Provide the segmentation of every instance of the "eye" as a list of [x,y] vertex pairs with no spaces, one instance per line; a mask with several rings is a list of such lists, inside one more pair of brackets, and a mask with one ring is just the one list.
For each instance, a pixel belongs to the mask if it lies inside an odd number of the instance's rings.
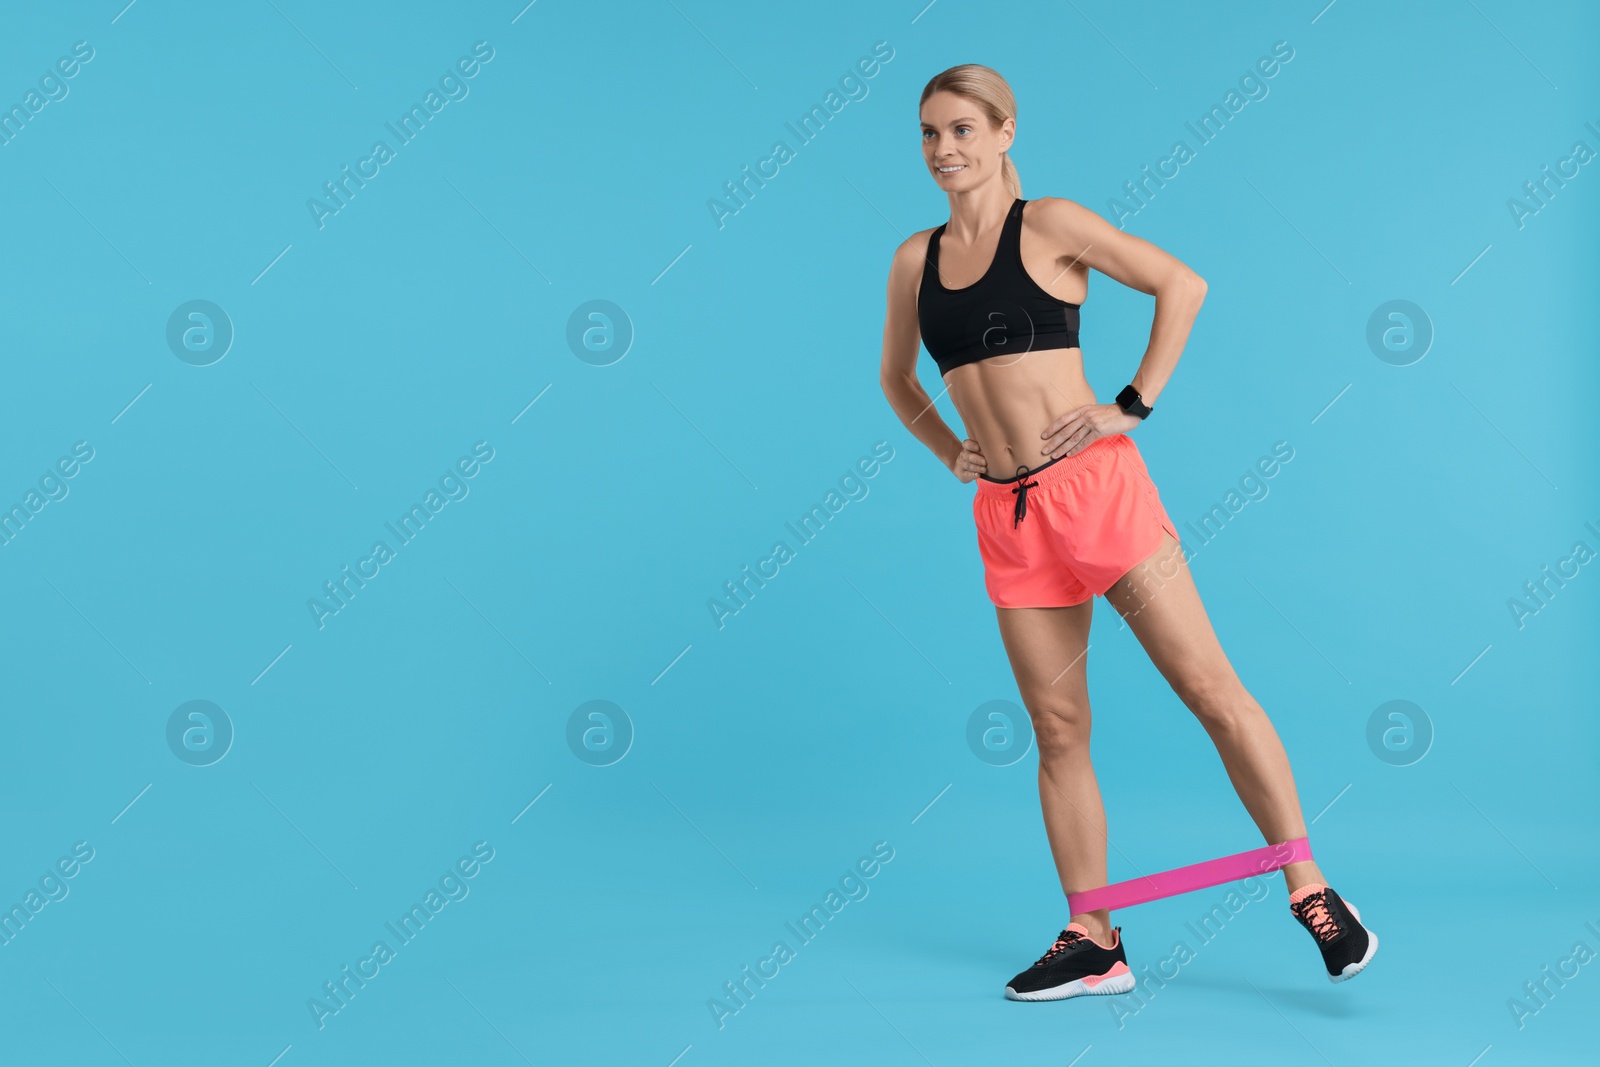
[[958,126],[957,129],[959,131],[970,131],[972,128],[969,126],[962,125],[964,126]]

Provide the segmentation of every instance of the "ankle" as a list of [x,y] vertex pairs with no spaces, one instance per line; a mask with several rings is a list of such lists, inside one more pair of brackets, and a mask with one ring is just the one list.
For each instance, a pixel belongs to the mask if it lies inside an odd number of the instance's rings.
[[1286,888],[1291,894],[1303,887],[1314,883],[1326,885],[1326,881],[1315,861],[1303,861],[1290,864],[1283,868]]
[[1075,922],[1082,926],[1088,931],[1091,938],[1104,947],[1109,947],[1113,945],[1115,936],[1108,917],[1103,913],[1090,913],[1070,916],[1069,922]]

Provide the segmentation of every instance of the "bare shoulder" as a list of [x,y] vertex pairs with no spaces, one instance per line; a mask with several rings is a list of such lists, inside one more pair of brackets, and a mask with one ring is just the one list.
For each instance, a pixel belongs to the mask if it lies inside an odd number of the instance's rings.
[[894,259],[896,265],[906,260],[919,264],[925,259],[932,234],[937,227],[931,227],[913,233],[898,245],[895,252]]
[[1104,237],[1104,229],[1115,229],[1096,212],[1070,199],[1058,197],[1042,197],[1030,201],[1024,217],[1027,228],[1039,234],[1053,246],[1075,254],[1094,242],[1097,237]]
[[926,260],[927,252],[932,233],[938,227],[931,227],[912,234],[899,244],[895,250],[891,265],[890,279],[903,279],[911,282],[919,279]]
[[1184,263],[1147,240],[1122,230],[1095,211],[1066,198],[1042,197],[1024,215],[1026,225],[1053,252],[1071,257],[1074,262],[1095,270],[1141,292],[1153,295],[1159,287],[1175,279],[1186,285],[1197,285],[1199,292],[1204,293],[1204,280]]

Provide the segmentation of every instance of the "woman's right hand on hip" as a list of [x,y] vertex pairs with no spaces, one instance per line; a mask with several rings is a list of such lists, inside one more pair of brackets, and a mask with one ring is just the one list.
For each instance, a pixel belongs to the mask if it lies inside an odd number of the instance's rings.
[[979,475],[987,474],[987,464],[976,439],[968,438],[962,442],[962,448],[952,466],[952,471],[961,482],[968,483],[975,481]]

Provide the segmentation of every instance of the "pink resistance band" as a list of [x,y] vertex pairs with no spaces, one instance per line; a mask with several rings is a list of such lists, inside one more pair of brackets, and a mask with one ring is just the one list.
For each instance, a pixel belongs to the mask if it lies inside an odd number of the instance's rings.
[[1081,914],[1104,909],[1114,910],[1206,888],[1251,876],[1275,871],[1291,863],[1312,860],[1308,837],[1297,839],[1081,892],[1068,894],[1069,914]]

